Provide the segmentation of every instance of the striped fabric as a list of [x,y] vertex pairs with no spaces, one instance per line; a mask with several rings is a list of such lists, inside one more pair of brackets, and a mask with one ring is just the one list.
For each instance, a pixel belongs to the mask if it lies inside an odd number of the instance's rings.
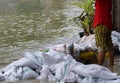
[[104,52],[113,48],[113,46],[111,36],[111,31],[109,30],[108,29],[105,25],[100,24],[99,26],[98,24],[94,30],[95,34],[96,44],[98,48],[98,52]]

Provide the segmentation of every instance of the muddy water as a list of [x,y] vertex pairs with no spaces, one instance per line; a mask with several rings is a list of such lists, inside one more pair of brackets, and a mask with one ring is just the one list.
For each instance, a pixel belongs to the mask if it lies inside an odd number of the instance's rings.
[[63,43],[69,43],[73,42],[79,37],[78,34],[80,30],[81,32],[81,28],[74,23],[72,19],[75,16],[80,14],[81,10],[78,8],[76,9],[73,5],[74,2],[80,1],[82,0],[0,0],[0,67],[2,67],[9,64],[9,63],[14,61],[22,57],[23,57],[23,53],[26,51],[29,51],[40,50],[53,45]]
[[[80,15],[78,14],[82,11],[78,8],[77,8],[72,4],[75,2],[82,1],[80,0],[0,0],[0,68],[4,67],[14,61],[19,59],[25,55],[22,54],[26,51],[29,51],[40,50],[44,49],[49,46],[62,43],[71,43],[78,39],[79,37],[78,33],[83,30],[73,22],[72,18],[75,16]],[[17,81],[13,83],[49,83],[49,82],[45,81],[31,80],[28,80],[24,81]],[[120,68],[120,64],[118,56],[115,60],[115,64],[114,69],[115,72],[119,72]],[[4,83],[5,82],[0,82],[0,83]],[[50,83],[54,83],[55,82],[51,82]]]

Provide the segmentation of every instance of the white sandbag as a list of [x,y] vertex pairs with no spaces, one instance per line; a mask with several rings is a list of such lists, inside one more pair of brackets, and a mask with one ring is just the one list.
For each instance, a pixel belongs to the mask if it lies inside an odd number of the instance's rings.
[[67,61],[65,61],[55,65],[55,70],[56,68],[55,73],[55,77],[59,83],[71,82],[75,82],[77,80],[78,76],[78,75],[71,71],[71,67],[73,67],[77,62],[72,58],[71,57],[71,56],[66,57],[68,58]]
[[78,65],[73,66],[71,70],[76,73],[82,76],[87,77],[91,76],[93,78],[100,77],[98,78],[107,79],[117,79],[118,77],[116,73],[112,73],[109,69],[105,68],[105,67],[94,64],[86,65],[82,65],[76,64]]
[[55,45],[49,49],[53,49],[59,52],[65,52],[66,50],[66,44],[64,42],[63,44],[59,44]]
[[67,61],[63,62],[58,64],[57,63],[55,67],[56,69],[55,73],[55,77],[60,83],[63,82],[61,83],[66,82],[75,82],[77,78],[75,77],[77,77],[75,73],[71,72],[70,69],[71,61]]
[[22,80],[31,79],[36,79],[39,75],[34,71],[30,68],[28,67],[23,67],[23,69],[22,74],[23,72]]
[[66,74],[65,81],[65,82],[69,82],[67,83],[72,82],[73,83],[77,80],[78,76],[78,75],[72,72],[70,72],[67,76]]
[[56,64],[55,69],[56,69],[55,72],[55,78],[59,81],[63,80],[68,73],[69,71],[70,73],[69,68],[69,64],[66,60],[66,62],[62,62],[58,64]]
[[38,67],[33,61],[25,57],[22,58],[18,60],[13,62],[7,66],[2,69],[3,72],[5,72],[9,71],[10,68],[11,70],[12,66],[18,66],[29,67],[35,69],[39,68]]
[[80,52],[81,48],[79,44],[73,43],[73,56],[76,57],[80,55]]
[[[63,56],[64,57],[64,56],[67,56],[67,54],[70,54],[70,46],[71,46],[71,44],[66,44],[66,43],[65,44],[58,44],[58,45],[55,45],[53,47],[50,48],[50,51],[48,52],[49,53],[48,55],[52,55],[52,56],[55,56],[56,54],[59,54],[59,56]],[[54,51],[56,51],[55,53]],[[79,48],[78,49],[79,49]],[[50,52],[50,53],[49,52]],[[58,56],[58,55],[57,55]]]
[[48,81],[53,81],[56,82],[54,81],[58,82],[57,81],[54,75],[53,76],[52,74],[48,76]]
[[120,79],[110,80],[100,79],[99,78],[97,82],[100,83],[120,83]]
[[112,31],[112,35],[115,36],[120,37],[120,33],[115,31]]
[[33,52],[26,52],[24,53],[25,57],[26,57],[34,62],[37,66],[41,67],[42,64],[43,66],[43,62],[40,56],[42,55],[42,52],[36,51],[35,52],[31,53]]
[[53,46],[55,47],[51,47],[47,53],[49,55],[55,58],[55,59],[59,59],[58,63],[59,62],[63,62],[65,57],[68,55],[66,54],[70,54],[69,49],[67,44],[61,44],[57,45]]
[[120,42],[117,43],[119,47],[119,52],[120,50]]
[[82,80],[85,78],[83,76],[77,75],[76,83],[82,83]]
[[43,65],[41,70],[40,71],[40,75],[35,79],[42,80],[55,81],[57,81],[54,76],[53,74],[52,76],[52,73],[47,65]]
[[46,53],[52,57],[52,59],[55,59],[54,62],[55,60],[54,64],[51,65],[53,65],[57,64],[61,62],[72,60],[73,60],[73,57],[69,54],[67,54],[63,52],[61,53],[53,49],[51,49]]
[[50,49],[46,54],[48,54],[48,55],[57,59],[63,59],[61,58],[66,56],[66,53],[62,51],[58,51],[54,49]]
[[0,81],[3,81],[4,80],[4,76],[2,72],[0,72]]
[[106,79],[110,80],[113,79],[117,79],[118,78],[117,73],[114,73],[112,72],[107,68],[106,67],[94,64],[90,64],[92,65],[85,65],[87,66],[91,76],[96,77],[98,77],[102,79]]
[[[41,56],[41,57],[43,61],[44,65],[50,65],[48,66],[55,64],[59,62],[64,61],[64,59],[63,58],[58,56],[59,57],[55,56],[51,56],[45,53],[44,52]],[[58,53],[58,55],[59,55],[59,54]]]
[[22,67],[16,66],[12,66],[12,68],[5,72],[4,72],[3,76],[4,74],[4,80],[6,81],[10,81],[21,80],[22,78]]
[[[41,67],[41,65],[50,65],[48,66],[55,64],[59,61],[63,61],[62,57],[58,57],[59,55],[58,52],[56,56],[51,56],[46,53],[41,52],[37,51],[33,53],[27,52],[26,51],[25,56],[31,60],[39,66]],[[58,55],[58,56],[57,56],[57,55]]]
[[[81,50],[92,49],[93,50],[97,50],[97,48],[95,38],[95,34],[91,34],[93,35],[85,36],[84,36],[77,41],[77,42],[75,43],[79,45]],[[115,31],[112,31],[111,38],[112,36],[112,41],[114,46],[118,46],[120,51],[120,33]]]
[[51,73],[48,66],[47,65],[43,65],[41,70],[40,71],[40,76],[36,78],[38,79],[41,80],[48,80],[48,77],[53,74]]
[[85,65],[77,64],[75,65],[72,67],[71,66],[71,71],[75,73],[81,75],[79,76],[88,77],[89,76],[87,72],[83,70],[85,69],[83,68],[84,66]]
[[80,46],[80,50],[85,50],[89,49],[96,50],[97,48],[95,41],[95,35],[93,33],[92,35],[86,36],[83,37],[79,39],[76,43],[77,44]]
[[88,77],[83,79],[81,83],[95,83],[91,76]]
[[120,52],[120,33],[116,32],[117,31],[112,31],[112,35],[111,38],[112,36],[112,41],[115,47],[116,46],[117,46]]
[[14,66],[10,69],[9,70],[9,71],[4,72],[3,77],[4,75],[4,79],[5,81],[9,81],[22,80],[29,79],[34,78],[34,79],[39,76],[38,74],[28,67],[27,67]]

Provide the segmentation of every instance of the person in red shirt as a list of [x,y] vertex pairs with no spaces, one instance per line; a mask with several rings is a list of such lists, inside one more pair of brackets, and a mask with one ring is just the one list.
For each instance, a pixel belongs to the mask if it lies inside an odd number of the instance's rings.
[[108,52],[109,54],[110,61],[109,64],[110,67],[113,66],[114,62],[114,58],[113,47],[111,36],[112,26],[112,17],[111,13],[112,7],[112,0],[95,0],[95,11],[93,23],[94,32],[95,34],[96,44],[98,48],[98,63],[99,65],[103,65],[105,56],[105,53]]

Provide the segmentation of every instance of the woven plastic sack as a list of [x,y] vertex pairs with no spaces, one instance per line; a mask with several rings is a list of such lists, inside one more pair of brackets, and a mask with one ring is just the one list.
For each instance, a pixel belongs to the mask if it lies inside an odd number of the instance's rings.
[[36,79],[39,75],[34,71],[30,68],[28,67],[23,67],[23,72],[22,70],[23,75],[22,76],[22,80],[31,79]]
[[116,73],[113,73],[108,69],[102,66],[97,65],[93,64],[87,65],[82,65],[76,64],[78,65],[73,66],[71,70],[76,73],[82,76],[87,77],[92,76],[90,77],[94,78],[98,77],[104,79],[110,79],[108,80],[113,79],[119,78],[118,77]]

